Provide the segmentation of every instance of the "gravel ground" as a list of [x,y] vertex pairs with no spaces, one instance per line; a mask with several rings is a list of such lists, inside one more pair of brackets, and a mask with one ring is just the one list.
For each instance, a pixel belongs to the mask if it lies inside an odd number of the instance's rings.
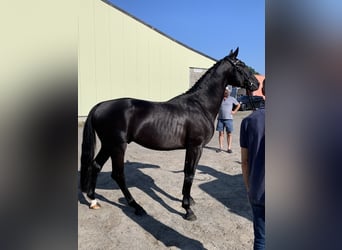
[[[98,200],[103,208],[96,210],[90,210],[84,195],[79,191],[78,208],[78,249],[85,249],[197,249],[252,249],[253,240],[252,216],[243,182],[240,161],[239,134],[241,120],[251,112],[246,111],[237,113],[234,117],[234,125],[232,153],[223,152],[215,153],[218,146],[218,132],[215,133],[211,141],[204,149],[194,180],[191,193],[196,203],[192,208],[197,217],[197,221],[188,221],[183,218],[185,211],[181,206],[184,162],[185,150],[166,151],[155,151],[144,148],[134,143],[129,144],[125,156],[125,171],[127,184],[134,198],[147,212],[147,216],[139,217],[134,214],[134,209],[128,206],[121,191],[111,177],[111,160],[107,161],[99,175],[96,191]],[[80,156],[80,150],[83,122],[79,120],[79,136],[78,143]]]

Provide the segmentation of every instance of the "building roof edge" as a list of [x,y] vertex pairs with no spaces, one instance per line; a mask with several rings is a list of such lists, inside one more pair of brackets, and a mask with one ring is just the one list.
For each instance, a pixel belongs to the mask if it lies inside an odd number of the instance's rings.
[[218,60],[210,56],[185,44],[177,40],[163,32],[152,26],[148,24],[140,19],[136,17],[124,10],[120,8],[108,0],[100,0],[103,2],[107,4],[125,14],[139,22],[146,26],[162,35],[167,38],[171,40],[188,49],[192,50],[192,51],[210,59],[211,60],[216,61],[214,62],[218,61]]

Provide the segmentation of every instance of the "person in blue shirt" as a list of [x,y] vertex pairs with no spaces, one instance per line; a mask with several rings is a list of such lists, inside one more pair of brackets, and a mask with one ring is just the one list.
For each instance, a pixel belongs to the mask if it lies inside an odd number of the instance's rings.
[[[265,249],[265,109],[262,108],[257,110],[242,120],[241,124],[240,133],[241,159],[242,173],[245,186],[248,194],[248,198],[252,209],[253,215],[254,243],[254,249]],[[262,89],[263,95],[265,95],[265,81],[264,79]]]
[[[223,150],[224,134],[224,128],[226,128],[227,138],[227,151],[228,153],[232,153],[231,146],[232,142],[233,122],[233,114],[234,114],[238,111],[240,107],[240,103],[233,97],[229,95],[230,93],[228,88],[226,88],[224,95],[224,97],[221,104],[218,116],[216,131],[219,131],[219,149],[216,150],[216,152],[220,152]],[[235,107],[233,111],[233,108],[235,103]]]

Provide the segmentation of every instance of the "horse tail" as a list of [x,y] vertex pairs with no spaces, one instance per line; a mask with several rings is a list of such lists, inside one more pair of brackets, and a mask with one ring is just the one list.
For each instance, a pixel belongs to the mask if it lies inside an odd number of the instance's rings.
[[93,115],[95,111],[97,106],[95,106],[89,113],[84,125],[82,146],[81,159],[80,182],[82,192],[88,192],[89,186],[90,186],[92,169],[95,149],[96,143],[96,137],[92,122],[93,118]]

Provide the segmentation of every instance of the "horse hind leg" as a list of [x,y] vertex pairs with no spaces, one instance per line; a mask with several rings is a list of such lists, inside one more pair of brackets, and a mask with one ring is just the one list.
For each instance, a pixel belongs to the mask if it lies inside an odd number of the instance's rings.
[[90,206],[88,206],[92,209],[99,209],[100,205],[99,204],[95,198],[95,191],[97,179],[98,175],[106,161],[107,161],[109,157],[109,153],[107,152],[105,148],[102,147],[92,163],[91,173],[90,174],[91,178],[88,191],[87,193],[87,197],[91,199]]
[[146,212],[134,199],[128,189],[126,184],[124,170],[124,155],[126,148],[126,143],[121,145],[121,147],[116,149],[112,151],[111,157],[112,161],[112,177],[117,183],[125,197],[126,200],[129,205],[135,209],[135,214],[141,216],[146,214]]

